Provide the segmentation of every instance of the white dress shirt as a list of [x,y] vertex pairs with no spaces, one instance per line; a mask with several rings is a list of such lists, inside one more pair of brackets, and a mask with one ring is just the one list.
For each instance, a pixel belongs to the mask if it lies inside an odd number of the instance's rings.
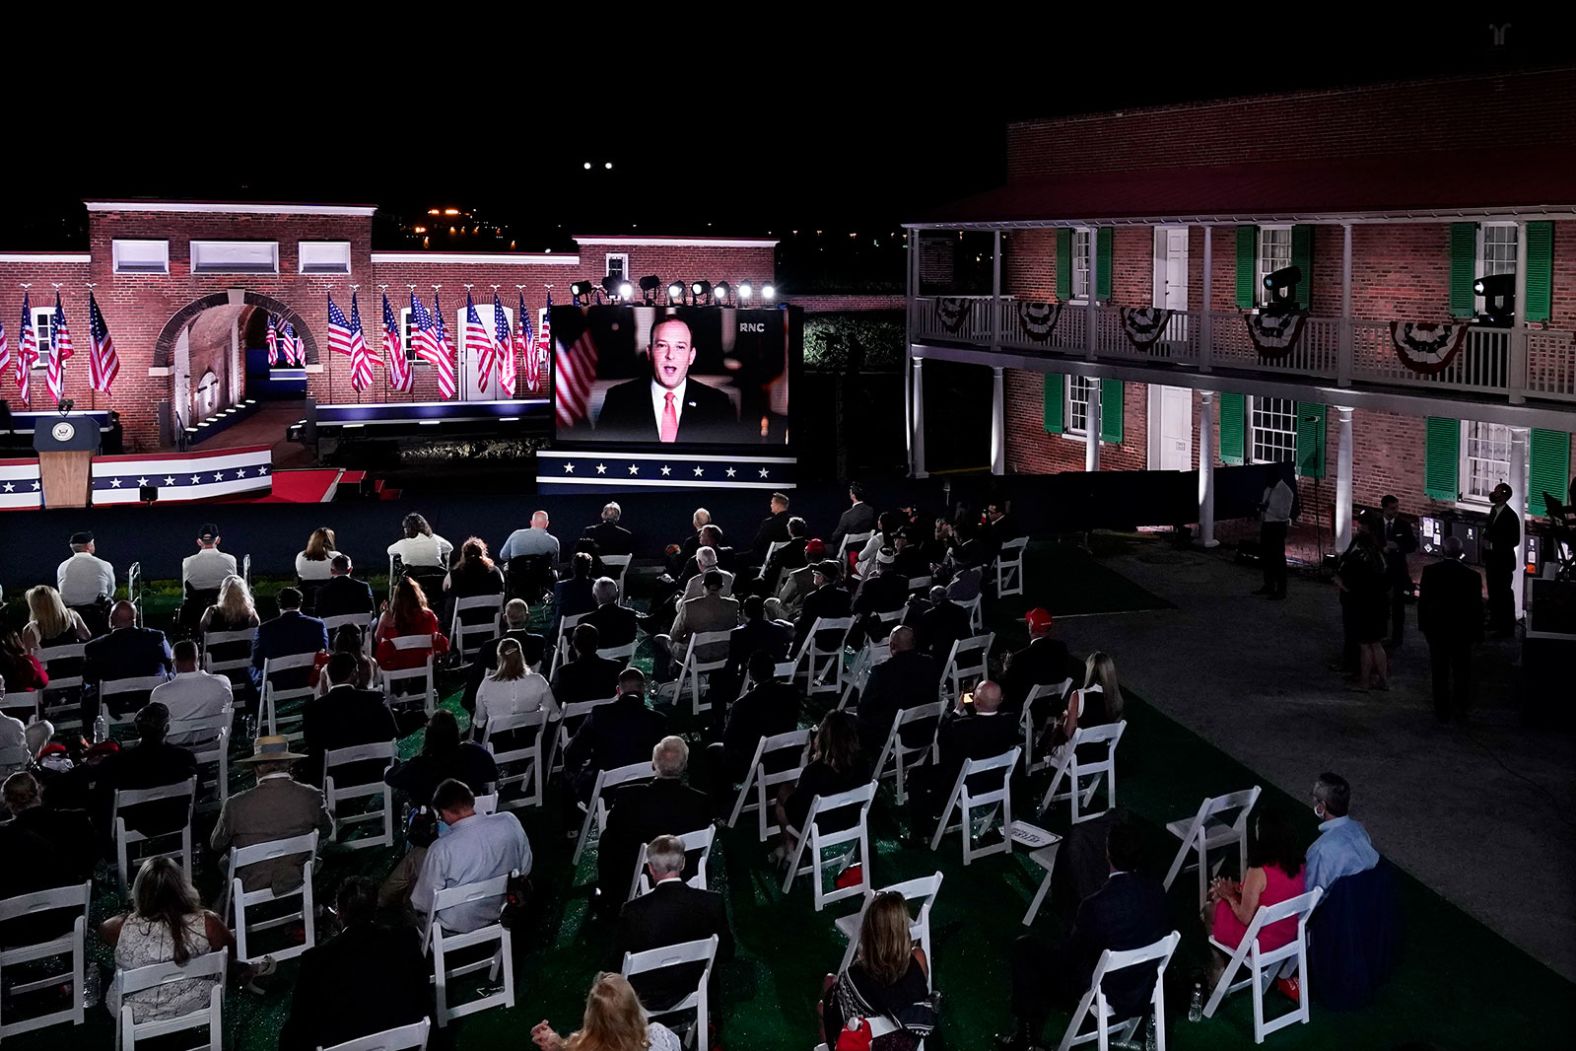
[[[655,421],[660,435],[666,404],[666,396],[670,391],[655,380],[651,380],[651,394]],[[671,389],[674,399],[674,408],[677,420],[681,425],[687,390],[687,378],[676,387]]]
[[94,605],[100,598],[113,598],[116,586],[115,570],[110,563],[86,551],[75,553],[60,564],[57,570],[57,589],[68,606]]
[[484,677],[477,691],[474,721],[478,727],[483,727],[495,717],[534,712],[546,708],[549,721],[558,718],[558,708],[547,679],[539,673],[529,672],[519,679],[506,680],[496,679],[490,674]]
[[[527,876],[532,868],[532,853],[523,827],[512,813],[475,815],[459,822],[430,846],[411,895],[411,902],[418,915],[424,915],[430,910],[438,890],[481,882],[514,872]],[[437,918],[447,932],[467,933],[496,922],[502,911],[504,900],[502,896],[455,905],[440,912]]]
[[388,555],[399,555],[403,566],[418,566],[447,568],[449,557],[453,549],[452,544],[438,534],[426,535],[422,534],[412,538],[403,538],[388,547],[387,551]]
[[[150,694],[150,701],[158,701],[168,706],[171,722],[209,717],[221,714],[233,702],[233,686],[227,677],[199,670],[190,672],[178,672],[174,678],[156,687]],[[211,739],[211,732],[194,733],[171,733],[167,739],[170,744],[183,745]]]
[[303,551],[296,556],[295,563],[295,569],[298,579],[305,581],[325,581],[331,578],[332,560],[338,555],[338,551],[329,551],[326,558],[319,560],[308,559]]
[[182,564],[182,583],[196,590],[218,589],[227,577],[237,573],[237,562],[235,557],[216,548],[205,548],[185,558]]

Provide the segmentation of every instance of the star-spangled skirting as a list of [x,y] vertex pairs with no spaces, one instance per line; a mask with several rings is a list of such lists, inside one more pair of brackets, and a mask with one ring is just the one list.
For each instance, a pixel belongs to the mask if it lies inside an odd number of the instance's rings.
[[139,502],[140,486],[157,486],[159,502],[197,500],[241,494],[255,495],[272,491],[271,449],[265,445],[241,449],[215,450],[211,452],[145,456],[97,457],[92,464],[93,503],[97,505]]
[[796,461],[791,457],[778,457],[713,454],[628,453],[556,449],[537,452],[537,489],[545,494],[610,490],[645,490],[723,488],[772,490],[794,488]]
[[0,463],[0,509],[29,509],[36,510],[42,508],[42,499],[39,466],[36,460],[27,461],[14,460]]

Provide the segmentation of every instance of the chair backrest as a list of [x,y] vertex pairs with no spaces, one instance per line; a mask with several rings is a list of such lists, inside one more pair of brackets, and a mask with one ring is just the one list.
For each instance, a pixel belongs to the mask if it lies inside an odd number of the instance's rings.
[[0,900],[0,923],[26,916],[31,916],[68,908],[81,909],[85,915],[92,893],[91,880],[82,884],[58,887],[29,893]]
[[318,847],[318,832],[314,830],[303,835],[233,848],[229,857],[229,866],[231,878],[241,869],[254,864],[302,854],[315,855]]
[[891,892],[900,894],[911,904],[917,901],[921,902],[920,914],[916,919],[922,923],[928,913],[931,903],[938,893],[943,881],[943,872],[937,871],[933,875],[915,878],[879,888],[872,888],[866,899],[867,903],[878,894]]
[[1248,944],[1256,940],[1263,928],[1292,917],[1298,917],[1300,929],[1305,926],[1307,919],[1323,896],[1322,888],[1315,887],[1301,895],[1270,905],[1259,906],[1241,944]]
[[321,618],[331,641],[339,628],[346,626],[354,626],[362,630],[364,634],[371,624],[375,614],[371,612],[365,613],[353,613]]
[[1204,800],[1195,820],[1198,826],[1202,826],[1216,815],[1232,811],[1238,812],[1231,825],[1239,832],[1245,830],[1247,820],[1262,791],[1261,786],[1254,786],[1249,789],[1241,790]]
[[[963,791],[974,803],[987,803],[997,801],[1006,794],[1012,773],[1021,756],[1022,748],[1016,746],[1007,752],[985,759],[966,759],[959,773],[959,781],[963,787]],[[977,795],[969,791],[968,783],[976,775],[988,773],[993,771],[1001,771],[1002,782],[1000,787],[990,789]]]
[[1104,978],[1114,972],[1154,962],[1159,962],[1159,971],[1163,973],[1180,940],[1180,932],[1174,931],[1155,943],[1131,950],[1104,949],[1098,960],[1091,979],[1090,988],[1099,987]]
[[824,796],[818,795],[813,798],[811,808],[806,820],[807,827],[815,825],[817,819],[835,811],[852,807],[867,809],[873,800],[877,786],[874,781],[865,785],[839,793]]
[[99,694],[101,698],[123,694],[143,692],[151,692],[154,688],[169,680],[161,675],[102,680],[99,685]]
[[403,635],[390,637],[388,640],[395,649],[403,651],[424,649],[430,651],[433,646],[433,640],[431,635]]
[[171,962],[158,963],[117,972],[115,982],[123,998],[131,994],[148,990],[171,982],[205,978],[212,978],[222,982],[226,972],[228,958],[226,950],[218,950],[190,958],[183,966]]
[[423,947],[430,945],[435,917],[444,910],[459,905],[494,898],[503,898],[507,892],[508,883],[513,873],[473,883],[458,885],[437,890],[430,909],[423,918]]
[[643,761],[624,766],[600,771],[597,778],[597,785],[602,795],[602,804],[606,806],[606,794],[612,789],[624,784],[656,777],[655,769],[650,761]]
[[529,712],[510,713],[491,716],[485,726],[483,736],[483,744],[489,744],[495,734],[502,734],[530,728],[540,728],[545,725],[547,714],[545,708]]
[[75,643],[42,648],[38,650],[37,657],[49,672],[52,683],[56,677],[51,668],[51,663],[60,663],[68,661],[80,661],[84,659],[85,649],[85,643]]
[[122,809],[167,799],[175,799],[183,797],[194,798],[196,789],[196,779],[195,777],[173,784],[141,789],[122,789],[118,788],[114,790],[114,810],[116,814]]
[[851,616],[836,618],[818,617],[807,636],[807,643],[816,647],[818,653],[826,653],[831,651],[820,648],[817,640],[824,634],[835,632],[840,633],[840,638],[846,638],[847,633],[854,623],[854,618]]
[[807,729],[799,729],[779,734],[762,737],[759,742],[757,752],[757,763],[764,762],[766,757],[775,753],[786,753],[790,752],[802,755],[809,746],[814,731]]
[[256,627],[250,627],[231,631],[206,631],[203,636],[203,647],[204,651],[215,645],[224,645],[242,642],[254,642],[256,635]]
[[335,767],[369,760],[384,759],[391,764],[397,755],[397,747],[394,741],[361,744],[335,749],[326,749],[324,753],[324,778],[332,776]]
[[869,541],[873,535],[873,531],[868,530],[863,532],[846,534],[843,538],[839,554],[844,555],[850,550],[856,548],[862,549]]
[[945,713],[946,703],[939,701],[918,704],[899,711],[894,721],[894,732],[907,725],[931,719],[939,720]]
[[628,660],[633,658],[638,646],[638,639],[622,646],[601,648],[596,651],[598,657],[611,660]]
[[994,631],[955,641],[949,656],[946,667],[954,669],[961,674],[986,667],[989,653],[994,641]]
[[1111,755],[1124,731],[1126,724],[1125,720],[1104,724],[1092,727],[1078,727],[1070,743],[1075,757],[1079,745],[1106,745],[1108,749],[1105,759],[1089,762],[1080,762],[1081,766],[1091,766],[1111,761]]
[[[691,633],[685,659],[694,667],[699,667],[703,670],[724,666],[727,662],[727,654],[726,647],[731,637],[731,628],[715,631],[699,632]],[[710,653],[718,646],[723,647],[722,657],[703,661],[698,656],[699,651],[707,648]]]
[[786,546],[789,541],[770,541],[765,556],[761,565],[764,567],[780,549]]
[[263,671],[265,678],[270,678],[278,672],[298,670],[312,667],[318,655],[316,651],[265,658]]
[[486,794],[477,795],[473,796],[473,808],[476,814],[484,816],[496,814],[500,795],[495,792]]
[[638,952],[625,953],[620,972],[626,977],[641,973],[687,964],[706,963],[708,972],[719,942],[719,935],[713,935],[705,939],[681,943]]
[[616,697],[611,696],[604,698],[600,698],[566,703],[562,707],[562,724],[566,726],[573,720],[582,719],[590,714],[596,707],[616,701]]
[[477,609],[491,609],[501,612],[503,608],[505,596],[501,593],[458,598],[455,602],[455,611],[459,612]]
[[429,1037],[431,1020],[424,1018],[418,1022],[346,1041],[327,1048],[319,1047],[318,1051],[424,1051]]
[[1010,562],[1016,560],[1021,560],[1029,538],[1025,535],[1002,542],[997,558],[1005,562]]
[[205,755],[213,749],[215,742],[227,739],[233,724],[234,712],[230,707],[217,714],[170,721],[168,735],[172,738],[195,737],[193,741],[188,741],[182,746],[197,752],[199,762],[210,761],[218,757]]

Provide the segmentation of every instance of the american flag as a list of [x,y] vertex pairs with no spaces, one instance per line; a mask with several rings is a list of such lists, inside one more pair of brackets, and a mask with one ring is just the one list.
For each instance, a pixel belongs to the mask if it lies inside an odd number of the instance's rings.
[[268,352],[268,362],[270,367],[277,366],[279,359],[278,332],[275,317],[270,312],[267,317],[266,343]]
[[90,386],[92,390],[109,393],[120,367],[117,353],[105,321],[94,296],[90,290],[90,334],[92,343],[89,362],[90,374]]
[[546,305],[542,315],[534,366],[536,374],[536,384],[532,389],[534,393],[547,389],[548,377],[543,373],[553,349],[550,333],[550,317],[552,306],[551,294],[549,290],[546,297]]
[[50,337],[51,352],[46,379],[47,385],[53,399],[58,402],[63,398],[64,378],[63,373],[65,364],[75,353],[59,294],[57,291],[57,300],[52,320]]
[[408,393],[412,385],[412,377],[410,367],[405,355],[397,322],[386,293],[382,297],[382,307],[384,332],[383,345],[390,383],[395,390]]
[[446,400],[454,397],[456,390],[456,379],[453,348],[448,342],[443,314],[437,290],[435,289],[433,310],[430,316],[434,330],[433,341],[437,351],[437,357],[435,362],[440,397]]
[[[495,289],[494,308],[494,340],[501,357],[499,372],[500,387],[507,397],[513,398],[516,390],[516,356],[507,317],[498,294]],[[0,341],[3,341],[3,332],[0,332]]]
[[490,384],[498,349],[476,310],[471,293],[467,290],[467,305],[463,338],[468,351],[473,348],[478,351],[477,375],[478,381],[478,389],[485,392]]
[[[455,389],[452,359],[446,359],[438,340],[438,333],[432,315],[412,291],[411,296],[411,348],[417,357],[435,366],[440,395],[446,399],[452,397]],[[447,376],[447,387],[445,391],[445,376]]]
[[304,340],[295,330],[292,323],[286,322],[284,328],[285,335],[289,342],[289,351],[292,363],[297,367],[303,367],[307,364],[305,355]]
[[16,377],[19,390],[19,399],[24,403],[30,405],[30,381],[31,371],[38,361],[36,334],[31,311],[29,294],[24,291],[16,368]]
[[597,371],[598,353],[588,325],[572,346],[565,349],[554,348],[557,395],[555,399],[556,419],[559,427],[568,428],[583,420],[589,423],[589,397]]
[[363,326],[360,318],[357,293],[352,291],[352,308],[350,320],[351,367],[352,371],[351,381],[354,389],[359,392],[364,390],[371,385],[374,375],[374,361],[366,343]]
[[537,350],[533,338],[533,328],[529,319],[530,313],[521,292],[518,303],[517,316],[518,343],[525,372],[525,384],[528,392],[535,393],[540,390],[540,373]]
[[3,377],[4,369],[9,366],[11,358],[9,340],[2,320],[0,322],[0,377]]
[[350,325],[343,312],[333,300],[330,293],[327,297],[328,317],[328,344],[330,352],[347,356],[351,355],[351,344]]

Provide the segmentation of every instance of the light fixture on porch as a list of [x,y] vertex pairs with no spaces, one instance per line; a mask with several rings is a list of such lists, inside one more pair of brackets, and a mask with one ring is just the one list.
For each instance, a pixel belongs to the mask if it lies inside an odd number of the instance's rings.
[[655,305],[662,284],[659,275],[649,275],[640,279],[639,283],[643,300],[646,305]]
[[1300,267],[1288,266],[1264,275],[1263,284],[1270,294],[1270,301],[1265,313],[1276,314],[1291,313],[1298,309],[1296,290],[1303,277]]
[[1475,319],[1478,325],[1507,328],[1512,326],[1515,312],[1515,274],[1499,274],[1480,277],[1473,284],[1474,294],[1484,299],[1484,310]]

